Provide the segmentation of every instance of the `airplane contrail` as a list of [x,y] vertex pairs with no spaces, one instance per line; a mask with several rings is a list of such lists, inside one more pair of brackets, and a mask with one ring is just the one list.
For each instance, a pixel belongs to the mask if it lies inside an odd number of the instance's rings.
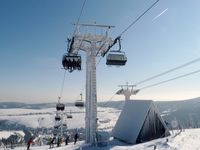
[[166,8],[166,9],[156,16],[152,19],[152,21],[156,20],[156,19],[168,11],[168,8]]

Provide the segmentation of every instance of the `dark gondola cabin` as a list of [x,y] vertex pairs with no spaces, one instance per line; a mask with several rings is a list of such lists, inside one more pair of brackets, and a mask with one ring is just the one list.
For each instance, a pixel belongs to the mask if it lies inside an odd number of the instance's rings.
[[70,119],[72,119],[73,118],[71,114],[67,114],[67,118]]
[[55,118],[56,121],[60,121],[61,119],[61,117],[56,115]]
[[75,102],[75,106],[78,107],[84,107],[84,102],[80,100],[78,100]]
[[118,51],[119,52],[115,51],[117,52],[112,51],[114,52],[111,51],[107,56],[107,59],[106,64],[108,65],[123,66],[126,64],[127,60],[127,58],[124,52]]
[[65,107],[66,106],[62,103],[58,103],[56,106],[57,111],[64,111]]

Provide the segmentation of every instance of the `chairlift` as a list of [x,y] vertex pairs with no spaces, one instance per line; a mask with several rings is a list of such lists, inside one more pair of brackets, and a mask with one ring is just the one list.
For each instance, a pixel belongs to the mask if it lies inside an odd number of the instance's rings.
[[71,111],[71,109],[69,113],[67,113],[67,117],[68,119],[72,119],[73,117]]
[[73,118],[71,114],[67,114],[67,118],[70,119],[72,119]]
[[65,107],[66,106],[62,103],[57,103],[56,107],[57,111],[64,111]]
[[55,117],[55,121],[60,121],[61,119],[61,117],[57,115]]
[[107,58],[106,65],[111,65],[120,66],[124,66],[125,65],[127,61],[127,56],[126,58],[125,52],[119,51],[110,51],[108,55],[107,54]]
[[69,70],[69,72],[72,72],[74,70],[79,70],[80,72],[81,68],[81,56],[76,54],[72,54],[66,53],[68,54],[64,54],[62,60],[62,64],[65,70]]
[[75,102],[75,106],[78,107],[84,107],[84,102],[82,100],[78,100]]
[[81,98],[81,99],[76,101],[75,104],[76,107],[84,107],[84,102],[82,100],[82,93],[80,94]]
[[125,54],[125,52],[121,51],[121,44],[120,37],[117,37],[114,41],[110,48],[109,49],[113,46],[118,42],[119,46],[119,49],[117,50],[113,50],[108,53],[106,63],[108,65],[122,66],[126,64],[127,60],[127,58]]

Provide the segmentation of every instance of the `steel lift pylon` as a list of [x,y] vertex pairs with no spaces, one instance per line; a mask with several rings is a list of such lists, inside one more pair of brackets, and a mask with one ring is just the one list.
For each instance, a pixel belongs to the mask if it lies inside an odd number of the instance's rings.
[[136,86],[134,85],[129,85],[127,81],[126,85],[120,85],[118,86],[122,88],[115,93],[118,95],[124,95],[125,96],[125,100],[130,100],[131,95],[136,95],[139,91],[139,89],[132,89]]
[[[85,98],[86,104],[85,103],[86,110],[85,123],[86,135],[85,142],[88,143],[92,144],[92,145],[96,143],[97,120],[97,100],[96,79],[96,57],[99,56],[104,56],[107,51],[108,51],[109,47],[113,45],[113,40],[108,35],[109,30],[114,26],[105,25],[89,24],[76,24],[76,31],[73,36],[73,42],[70,46],[68,53],[73,54],[78,54],[79,50],[85,51],[86,55],[86,100]],[[82,33],[80,29],[85,27],[88,28],[92,28],[104,30],[104,33],[98,34],[99,35],[92,33],[88,32]]]

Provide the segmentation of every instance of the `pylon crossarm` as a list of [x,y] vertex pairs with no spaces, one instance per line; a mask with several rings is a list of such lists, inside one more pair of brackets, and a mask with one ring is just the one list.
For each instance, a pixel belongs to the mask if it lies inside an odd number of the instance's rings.
[[72,46],[71,53],[77,53],[79,50],[86,51],[91,47],[91,42],[96,43],[95,48],[97,51],[98,49],[98,53],[100,56],[103,52],[104,54],[108,48],[112,43],[113,42],[111,38],[100,37],[101,36],[95,38],[94,36],[90,37],[86,37],[74,38],[75,39],[73,44]]

